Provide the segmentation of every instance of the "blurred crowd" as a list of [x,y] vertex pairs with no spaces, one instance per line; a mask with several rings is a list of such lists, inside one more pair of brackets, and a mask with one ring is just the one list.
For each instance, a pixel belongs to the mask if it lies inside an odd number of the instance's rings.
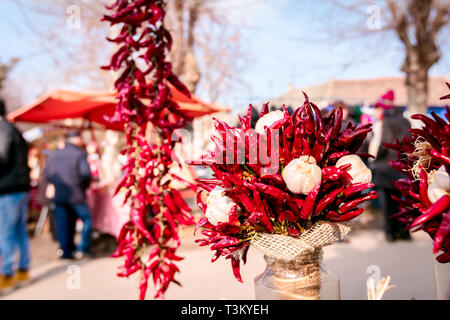
[[[66,130],[65,135],[56,137],[52,146],[48,144],[41,148],[29,147],[19,130],[5,118],[6,112],[4,104],[0,102],[0,254],[1,258],[0,279],[0,290],[14,287],[15,282],[25,282],[29,280],[30,252],[27,224],[29,212],[37,211],[42,215],[42,208],[46,208],[49,212],[50,227],[53,237],[59,244],[59,255],[61,259],[81,258],[92,255],[91,246],[93,227],[91,210],[88,204],[87,195],[88,188],[96,190],[112,189],[120,175],[119,136],[113,133],[107,133],[102,144],[102,153],[94,138],[86,145],[79,130]],[[386,239],[390,241],[411,239],[409,234],[399,222],[389,216],[397,212],[397,205],[391,196],[402,197],[392,186],[392,181],[400,178],[400,174],[389,165],[389,161],[397,158],[396,152],[383,146],[383,143],[391,143],[409,133],[410,123],[405,117],[403,108],[394,106],[395,96],[393,91],[387,91],[368,109],[355,108],[347,105],[344,101],[337,101],[323,110],[324,114],[332,108],[343,108],[343,129],[351,123],[373,123],[373,129],[358,153],[371,155],[366,164],[373,170],[373,182],[379,194],[379,198],[373,205],[379,207],[384,214]],[[79,244],[75,244],[77,221],[81,227]],[[16,264],[15,256],[17,252],[19,258]],[[43,227],[40,220],[37,228]]]
[[[91,246],[93,229],[92,213],[88,204],[88,190],[97,191],[113,189],[117,180],[120,176],[119,133],[111,131],[107,131],[102,142],[102,156],[100,156],[100,149],[94,137],[86,144],[79,129],[67,129],[61,132],[49,142],[36,146],[27,142],[19,130],[6,119],[6,107],[0,99],[0,292],[14,288],[15,284],[29,282],[30,254],[29,238],[30,228],[26,224],[33,220],[35,234],[42,230],[43,224],[48,218],[53,239],[59,243],[58,256],[62,259],[79,259],[92,256]],[[81,228],[79,244],[75,244],[76,229]]]

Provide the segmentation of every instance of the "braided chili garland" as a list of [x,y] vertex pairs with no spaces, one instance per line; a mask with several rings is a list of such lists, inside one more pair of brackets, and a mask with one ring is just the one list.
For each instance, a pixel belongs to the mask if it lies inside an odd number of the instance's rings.
[[[437,261],[443,263],[450,263],[450,194],[444,195],[432,204],[428,195],[429,181],[430,175],[441,167],[445,168],[446,173],[450,174],[450,109],[447,105],[444,120],[435,113],[431,112],[432,118],[419,114],[413,115],[412,118],[423,122],[423,127],[419,129],[410,129],[411,135],[393,144],[384,144],[385,146],[398,151],[398,159],[391,162],[391,166],[400,172],[405,173],[406,177],[395,181],[394,186],[402,193],[402,198],[392,197],[399,203],[399,212],[392,216],[405,224],[406,229],[423,230],[434,240],[433,253],[438,254]],[[417,142],[423,144],[422,153],[417,153]],[[413,173],[419,162],[419,177]],[[446,95],[440,99],[450,99],[450,95]],[[446,85],[450,88],[450,83]]]
[[[178,191],[172,188],[170,183],[173,178],[178,179],[169,173],[170,166],[175,165],[172,159],[172,151],[176,143],[171,137],[174,130],[183,126],[190,117],[183,113],[172,98],[168,87],[169,83],[190,98],[190,93],[173,72],[171,64],[166,61],[166,56],[172,45],[171,35],[162,23],[164,16],[164,0],[118,0],[107,9],[113,11],[111,15],[105,15],[102,19],[113,25],[122,24],[120,33],[116,38],[107,40],[116,43],[118,48],[112,57],[109,65],[101,68],[120,73],[114,85],[118,93],[118,105],[110,121],[120,121],[125,124],[126,146],[121,152],[127,156],[127,162],[123,169],[125,174],[117,186],[115,194],[122,189],[126,190],[124,203],[128,202],[131,208],[130,219],[123,227],[118,237],[118,248],[112,257],[126,257],[118,276],[127,277],[140,270],[142,274],[140,285],[140,300],[145,298],[150,275],[156,290],[155,298],[163,298],[166,290],[171,282],[179,284],[173,277],[179,270],[174,262],[181,260],[175,253],[180,244],[178,229],[179,225],[192,225],[194,221],[188,206]],[[147,140],[146,135],[148,122],[154,126],[155,144]],[[138,60],[143,61],[147,69],[142,71],[138,66]],[[147,256],[145,250],[149,246],[152,247]]]

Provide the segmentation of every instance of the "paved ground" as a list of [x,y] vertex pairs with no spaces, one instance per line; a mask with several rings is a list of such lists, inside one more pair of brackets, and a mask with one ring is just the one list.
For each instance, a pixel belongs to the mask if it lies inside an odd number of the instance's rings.
[[[341,242],[325,248],[324,263],[341,277],[341,299],[366,299],[366,281],[368,277],[367,268],[372,265],[378,266],[382,276],[388,275],[392,276],[392,284],[397,286],[386,293],[385,299],[435,299],[435,292],[432,249],[431,240],[423,233],[413,234],[413,241],[386,242],[380,226],[379,214],[367,215],[351,233],[346,242]],[[106,257],[70,262],[59,261],[55,259],[56,244],[52,243],[48,234],[32,240],[32,245],[34,260],[31,283],[7,295],[3,295],[0,299],[136,299],[138,295],[138,276],[133,276],[129,279],[117,278],[115,274],[121,260]],[[209,263],[213,253],[207,248],[197,246],[189,229],[185,234],[180,254],[186,258],[178,264],[182,272],[177,276],[183,285],[182,289],[175,285],[167,291],[166,299],[254,299],[253,279],[264,270],[265,265],[262,255],[254,249],[250,249],[247,264],[241,268],[244,285],[234,280],[228,260],[220,259],[214,263]],[[80,281],[76,281],[78,273]]]

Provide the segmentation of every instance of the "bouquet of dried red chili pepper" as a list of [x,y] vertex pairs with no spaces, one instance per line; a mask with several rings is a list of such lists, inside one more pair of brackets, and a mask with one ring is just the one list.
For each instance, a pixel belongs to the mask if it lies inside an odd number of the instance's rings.
[[[392,216],[405,224],[406,228],[414,231],[423,230],[428,233],[434,241],[433,252],[437,254],[443,251],[437,258],[438,262],[445,263],[450,262],[450,180],[449,176],[450,170],[450,108],[446,106],[445,120],[438,116],[435,112],[431,112],[431,117],[419,114],[413,115],[412,118],[423,122],[422,128],[410,129],[411,137],[403,137],[402,141],[398,141],[394,144],[385,144],[385,146],[398,151],[398,160],[391,162],[391,166],[401,172],[405,173],[406,177],[395,181],[394,186],[402,193],[402,198],[392,196],[399,204],[399,212]],[[449,99],[450,95],[440,98]],[[450,83],[446,85],[450,88]]]
[[[205,238],[196,239],[200,246],[210,245],[215,252],[213,262],[221,256],[230,259],[235,277],[242,282],[240,274],[240,261],[245,262],[248,249],[251,244],[260,249],[271,245],[260,241],[263,235],[276,235],[278,239],[302,239],[318,226],[324,230],[322,222],[337,224],[353,219],[362,213],[364,209],[357,206],[378,196],[374,191],[364,192],[372,187],[371,172],[360,159],[370,155],[356,153],[370,130],[371,124],[357,126],[350,122],[346,128],[342,128],[342,108],[333,110],[323,117],[317,106],[310,102],[305,93],[305,103],[291,114],[286,110],[268,112],[268,103],[263,106],[254,131],[251,127],[251,104],[246,116],[240,118],[240,128],[231,127],[224,122],[215,120],[216,136],[212,136],[216,149],[189,164],[207,166],[213,171],[214,179],[199,179],[198,184],[202,190],[197,193],[197,204],[205,215],[197,224]],[[283,258],[293,259],[294,247],[301,249],[304,243],[286,245]],[[316,246],[324,245],[334,237],[328,236]],[[315,247],[309,243],[305,246]]]
[[[103,20],[109,21],[111,25],[122,25],[118,36],[108,40],[117,44],[118,49],[111,58],[110,65],[102,68],[119,72],[115,87],[118,93],[118,105],[110,121],[122,121],[125,125],[126,145],[122,152],[127,158],[123,177],[117,186],[116,193],[124,189],[126,193],[124,203],[128,202],[131,208],[130,221],[125,224],[118,237],[118,247],[113,257],[126,257],[118,276],[127,277],[136,272],[141,270],[140,298],[144,300],[150,275],[156,288],[155,298],[162,297],[171,282],[178,283],[173,277],[179,270],[174,262],[183,259],[175,254],[180,244],[177,228],[181,225],[190,225],[194,223],[189,208],[178,191],[171,187],[171,181],[178,178],[168,171],[175,164],[172,159],[172,153],[175,143],[172,138],[174,130],[183,126],[189,117],[181,111],[176,102],[172,99],[169,89],[169,83],[189,97],[189,91],[172,72],[171,63],[165,60],[172,43],[171,35],[162,23],[164,16],[164,2],[160,0],[118,0],[107,9],[113,10],[111,15],[104,16]],[[153,125],[154,141],[149,141],[147,133],[149,125]],[[149,246],[153,247],[146,257],[145,249]],[[146,70],[139,66],[138,62],[145,66]]]

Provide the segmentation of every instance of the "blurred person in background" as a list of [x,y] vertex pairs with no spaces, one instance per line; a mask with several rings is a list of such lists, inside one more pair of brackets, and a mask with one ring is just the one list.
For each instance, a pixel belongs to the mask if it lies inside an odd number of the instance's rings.
[[[15,282],[25,282],[29,280],[29,276],[28,272],[30,264],[29,242],[26,224],[27,219],[30,183],[30,170],[28,166],[28,147],[26,142],[17,128],[6,120],[6,112],[4,103],[0,99],[0,254],[1,258],[0,279],[0,291],[7,291],[14,288]],[[14,269],[14,255],[17,247],[20,253],[17,274]]]
[[39,197],[40,195],[39,184],[41,177],[41,157],[40,152],[38,148],[34,146],[30,146],[28,154],[28,165],[30,169],[30,185],[29,198],[28,217],[28,221],[37,222],[41,211],[42,207]]
[[63,137],[58,137],[57,141],[56,142],[56,148],[60,150],[64,149],[66,141],[65,140]]
[[376,158],[368,160],[373,173],[373,182],[379,194],[379,201],[381,209],[385,216],[385,224],[386,240],[391,241],[400,239],[409,240],[410,236],[409,232],[404,230],[404,226],[394,218],[390,217],[398,211],[398,203],[390,197],[394,195],[401,198],[401,194],[393,185],[392,181],[402,178],[402,174],[390,166],[389,161],[397,159],[397,152],[382,145],[384,143],[394,143],[396,139],[401,140],[402,137],[409,135],[410,123],[403,115],[403,110],[399,107],[394,107],[394,92],[390,89],[378,100],[374,107],[374,114],[375,122],[373,128],[373,135],[370,141],[368,151]]
[[99,148],[97,142],[93,141],[92,141],[87,144],[86,150],[87,152],[87,160],[90,167],[91,174],[92,176],[92,182],[98,185],[100,178],[102,168],[101,165],[101,160],[99,152]]
[[40,153],[38,148],[36,147],[31,147],[29,151],[28,161],[28,165],[31,171],[30,172],[30,176],[31,182],[30,182],[32,186],[36,186],[40,177],[41,172],[40,159]]
[[[369,145],[373,135],[373,131],[372,131],[367,134],[367,135],[358,151],[358,153],[365,154],[369,153]],[[360,117],[360,121],[359,123],[360,125],[364,125],[369,123],[373,123],[371,116],[363,113]],[[368,159],[364,158],[363,159],[364,162],[367,166],[368,162]]]
[[[50,231],[53,241],[58,242],[56,232],[55,206],[54,199],[55,192],[54,185],[48,182],[42,173],[39,180],[39,201],[42,206],[47,208],[48,212],[48,216],[50,224]],[[65,143],[65,136],[60,134],[54,142],[48,142],[44,145],[43,154],[46,160],[54,148],[61,150],[64,149]],[[60,249],[59,254],[63,251]]]
[[101,184],[102,188],[114,190],[117,182],[120,178],[122,174],[121,170],[122,166],[120,162],[120,148],[118,147],[120,138],[118,133],[111,130],[107,130],[105,134],[104,140],[102,141],[103,151],[101,159]]
[[[81,258],[86,255],[90,254],[92,228],[92,221],[86,198],[86,191],[90,184],[92,178],[89,164],[88,164],[86,151],[81,148],[83,144],[80,131],[76,130],[70,130],[66,136],[66,142],[62,150],[58,148],[49,155],[44,173],[46,180],[54,186],[54,193],[53,202],[55,205],[55,216],[57,237],[62,252],[61,259]],[[81,234],[81,241],[76,251],[74,242],[76,218],[82,219],[83,227]]]

